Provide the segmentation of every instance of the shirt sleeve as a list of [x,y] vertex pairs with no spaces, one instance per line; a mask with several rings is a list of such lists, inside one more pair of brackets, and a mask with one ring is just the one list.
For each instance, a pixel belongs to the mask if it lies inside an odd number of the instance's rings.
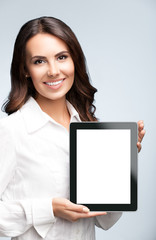
[[39,199],[13,200],[2,200],[5,190],[12,179],[14,175],[16,168],[16,159],[15,140],[12,135],[10,131],[4,126],[2,119],[0,122],[0,167],[1,171],[0,176],[0,236],[4,236],[13,237],[18,236],[22,234],[32,227],[34,227],[40,236],[44,239],[53,223],[55,222],[55,218],[53,214],[52,203],[52,198],[44,199]]
[[119,219],[122,215],[122,212],[108,212],[107,215],[99,216],[95,217],[95,224],[96,226],[105,230],[107,230],[113,226]]

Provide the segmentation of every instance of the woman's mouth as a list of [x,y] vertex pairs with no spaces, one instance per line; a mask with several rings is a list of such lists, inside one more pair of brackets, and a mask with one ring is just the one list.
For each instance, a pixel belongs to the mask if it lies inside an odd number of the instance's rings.
[[57,80],[53,81],[45,82],[43,83],[53,89],[57,89],[62,86],[62,84],[65,79],[66,78]]
[[45,82],[46,85],[51,86],[55,86],[63,82],[64,79],[60,80],[51,82]]

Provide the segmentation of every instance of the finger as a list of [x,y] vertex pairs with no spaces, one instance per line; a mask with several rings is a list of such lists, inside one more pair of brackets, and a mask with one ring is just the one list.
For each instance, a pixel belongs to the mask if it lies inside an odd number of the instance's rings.
[[79,212],[86,213],[90,211],[86,206],[75,204],[69,201],[66,205],[65,209],[70,211]]
[[108,213],[106,212],[94,212],[82,213],[74,212],[67,210],[66,212],[67,214],[65,218],[70,221],[73,222],[74,222],[81,218],[90,218],[92,217],[105,215]]
[[137,142],[138,153],[139,151],[140,153],[140,151],[142,147],[140,142]]
[[138,123],[138,125],[142,123],[144,123],[144,121],[142,120],[140,120],[136,123]]
[[107,212],[90,212],[86,213],[78,213],[74,214],[71,218],[72,218],[72,221],[78,220],[80,218],[89,218],[97,216],[107,215]]
[[93,212],[91,211],[85,214],[81,213],[83,214],[80,214],[81,218],[88,218],[98,216],[107,215],[107,212]]
[[139,120],[141,121],[138,121],[138,131],[139,131],[143,130],[144,126],[144,124],[143,120]]
[[138,141],[141,142],[145,134],[145,130],[143,130],[139,132],[138,135]]
[[107,212],[93,212],[91,211],[87,214],[91,216],[93,216],[91,217],[98,216],[107,215]]
[[138,124],[138,131],[142,131],[144,128],[144,124],[140,124],[139,126]]

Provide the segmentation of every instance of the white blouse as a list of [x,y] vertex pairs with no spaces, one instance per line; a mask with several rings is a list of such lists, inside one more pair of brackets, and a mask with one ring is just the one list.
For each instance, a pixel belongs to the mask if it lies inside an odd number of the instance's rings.
[[[95,240],[95,224],[99,227],[106,229],[110,228],[121,216],[121,212],[108,213],[107,215],[84,219],[80,219],[74,223],[54,216],[52,206],[52,198],[57,197],[63,197],[69,199],[69,133],[63,126],[59,124],[43,112],[35,100],[31,97],[21,109],[14,113],[0,120],[0,198],[0,236],[4,236],[13,237],[12,240],[39,240],[43,239],[50,240]],[[71,122],[81,121],[78,114],[71,104],[67,100],[67,106],[71,116]]]

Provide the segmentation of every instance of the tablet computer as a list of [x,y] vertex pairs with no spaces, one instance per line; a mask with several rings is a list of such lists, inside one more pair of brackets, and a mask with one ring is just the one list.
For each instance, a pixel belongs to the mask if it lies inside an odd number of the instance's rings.
[[133,122],[76,122],[70,124],[70,199],[73,203],[85,205],[92,211],[137,211],[137,152],[138,154],[137,145],[137,123]]

